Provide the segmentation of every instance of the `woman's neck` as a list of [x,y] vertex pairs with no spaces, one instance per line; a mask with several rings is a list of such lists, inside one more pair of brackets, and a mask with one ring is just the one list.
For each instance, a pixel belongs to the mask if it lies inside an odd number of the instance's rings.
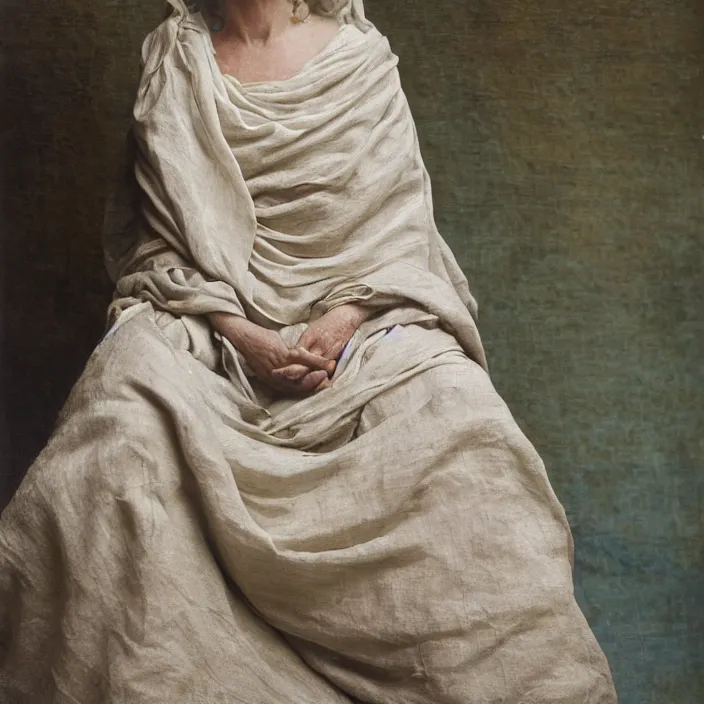
[[292,5],[290,0],[225,0],[222,6],[223,18],[225,22],[225,32],[231,36],[246,44],[265,44],[278,38],[290,25],[290,19],[292,12]]

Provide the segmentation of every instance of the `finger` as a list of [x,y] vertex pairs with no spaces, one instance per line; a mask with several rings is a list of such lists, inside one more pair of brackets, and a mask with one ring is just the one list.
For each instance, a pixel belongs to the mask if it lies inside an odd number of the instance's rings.
[[314,393],[317,393],[321,391],[330,387],[331,386],[331,382],[329,378],[326,378],[315,388]]
[[324,353],[323,345],[317,343],[317,341],[314,341],[311,344],[301,345],[298,346],[312,354],[319,357],[323,357],[327,358]]
[[310,328],[301,335],[295,344],[295,347],[301,347],[305,349],[309,349],[315,342],[315,336],[310,333]]
[[302,392],[310,392],[315,390],[319,385],[327,380],[327,372],[320,370],[322,371],[314,371],[309,373],[303,380],[299,382],[298,387]]
[[291,351],[291,355],[295,362],[308,366],[315,370],[323,370],[330,374],[335,369],[335,361],[313,353],[301,347],[297,347]]
[[292,364],[285,367],[273,370],[272,373],[275,376],[284,378],[295,381],[301,380],[312,370],[308,367],[300,364]]

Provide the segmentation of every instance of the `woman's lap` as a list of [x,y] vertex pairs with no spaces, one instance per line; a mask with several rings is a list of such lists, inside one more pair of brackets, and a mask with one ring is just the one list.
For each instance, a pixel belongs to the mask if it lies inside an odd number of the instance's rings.
[[[21,550],[34,557],[7,570],[17,577],[1,587],[31,620],[20,621],[19,644],[38,653],[58,634],[63,638],[56,673],[73,697],[90,699],[87,687],[115,687],[112,701],[148,701],[157,686],[176,692],[188,682],[209,701],[244,691],[246,701],[345,701],[309,670],[243,602],[238,590],[314,669],[363,701],[451,704],[470,701],[611,702],[603,662],[571,594],[570,535],[539,458],[479,366],[465,359],[429,367],[373,396],[359,412],[356,438],[325,454],[270,445],[238,432],[235,416],[219,420],[201,385],[225,383],[144,319],[128,324],[100,346],[68,403],[63,422],[3,525],[6,559]],[[234,660],[252,671],[251,677],[231,671]],[[32,626],[43,613],[45,630]]]

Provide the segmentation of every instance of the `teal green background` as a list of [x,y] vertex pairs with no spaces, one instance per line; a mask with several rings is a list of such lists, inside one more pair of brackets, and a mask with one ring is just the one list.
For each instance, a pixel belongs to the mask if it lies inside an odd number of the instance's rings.
[[[400,57],[402,79],[418,124],[424,157],[433,180],[437,223],[462,263],[480,305],[480,324],[495,384],[542,455],[572,524],[576,542],[576,589],[581,604],[611,662],[623,704],[702,704],[704,697],[704,279],[702,272],[704,220],[704,7],[700,0],[543,0],[529,3],[516,0],[367,0],[369,17],[387,34]],[[3,311],[2,376],[5,422],[0,438],[6,498],[47,438],[57,412],[101,332],[110,289],[102,269],[99,235],[105,193],[128,118],[137,75],[139,42],[163,13],[160,3],[86,0],[4,0],[0,25],[4,83],[2,96],[3,202]]]

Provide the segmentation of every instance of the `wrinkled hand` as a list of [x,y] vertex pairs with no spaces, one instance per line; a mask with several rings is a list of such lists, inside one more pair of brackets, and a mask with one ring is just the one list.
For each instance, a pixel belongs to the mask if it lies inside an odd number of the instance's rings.
[[[346,304],[333,309],[309,325],[297,342],[297,349],[301,348],[313,354],[336,362],[345,347],[358,328],[368,318],[368,312],[361,306],[354,304]],[[309,380],[313,373],[304,364],[294,363],[272,371],[275,377],[307,384],[313,383]],[[330,385],[329,379],[324,379],[314,388],[318,391]]]
[[[327,380],[334,369],[334,362],[299,345],[292,349],[287,347],[278,333],[261,327],[243,318],[216,314],[210,319],[222,335],[227,338],[244,358],[250,368],[259,379],[275,390],[295,395],[311,393]],[[274,370],[289,366],[305,369],[305,373],[296,378],[275,374]]]

